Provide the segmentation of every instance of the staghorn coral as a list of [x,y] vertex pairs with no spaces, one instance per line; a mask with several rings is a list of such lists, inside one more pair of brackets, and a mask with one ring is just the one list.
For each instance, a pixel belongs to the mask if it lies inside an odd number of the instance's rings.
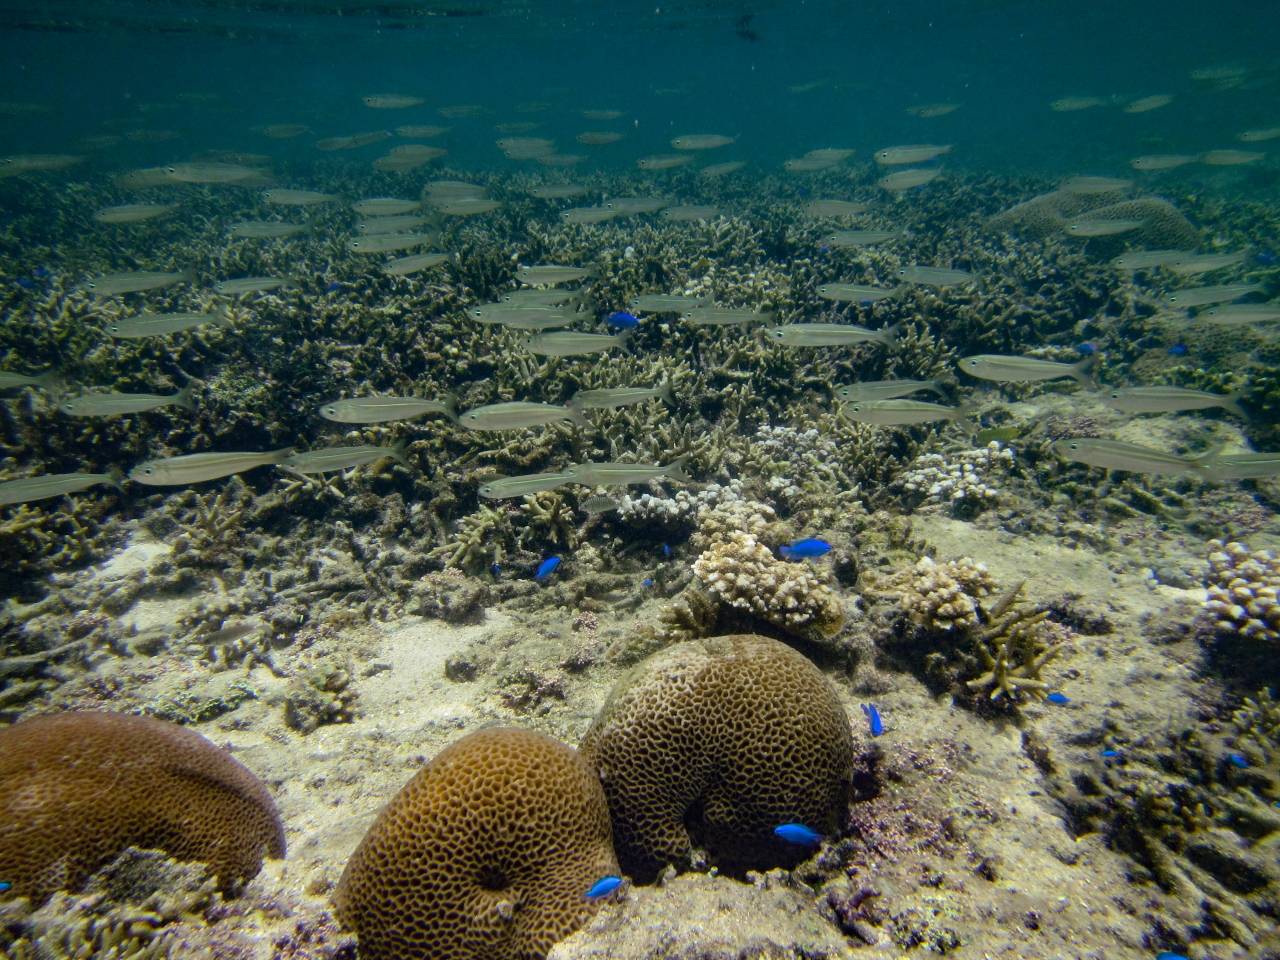
[[509,552],[515,550],[515,537],[509,514],[501,508],[482,506],[478,512],[465,516],[460,522],[454,540],[431,551],[429,557],[442,561],[445,565],[473,573],[504,561]]
[[684,864],[695,847],[705,847],[718,864],[740,867],[783,862],[790,852],[771,835],[777,824],[797,821],[828,832],[844,813],[854,764],[853,741],[847,718],[829,682],[804,656],[779,642],[756,635],[734,635],[676,644],[644,660],[619,681],[582,740],[581,756],[598,770],[609,802],[618,854],[626,869],[648,877],[665,863]]
[[0,731],[0,874],[12,878],[14,892],[41,902],[59,889],[77,889],[89,874],[130,845],[161,848],[175,857],[206,862],[225,892],[258,873],[264,855],[282,858],[285,848],[283,827],[267,789],[247,768],[197,734],[167,722],[122,714],[72,712],[32,718]]
[[768,623],[789,634],[807,637],[832,637],[844,624],[844,612],[839,597],[821,581],[809,564],[780,561],[750,532],[733,530],[710,542],[693,564],[694,573],[710,595],[724,605]]
[[544,735],[513,728],[490,728],[470,734],[441,751],[387,805],[350,858],[334,897],[341,921],[358,934],[360,957],[370,960],[533,960],[544,957],[553,944],[576,929],[594,910],[583,894],[599,877],[617,872],[605,797],[591,767],[572,749]]
[[1269,689],[1263,687],[1253,698],[1245,697],[1232,715],[1232,721],[1239,733],[1239,741],[1247,752],[1258,754],[1254,759],[1261,763],[1268,763],[1280,758],[1280,704]]
[[1203,607],[1216,632],[1271,643],[1280,642],[1280,602],[1276,601],[1280,587],[1280,561],[1272,551],[1251,551],[1245,544],[1215,540],[1210,542],[1212,550],[1208,557],[1207,592]]

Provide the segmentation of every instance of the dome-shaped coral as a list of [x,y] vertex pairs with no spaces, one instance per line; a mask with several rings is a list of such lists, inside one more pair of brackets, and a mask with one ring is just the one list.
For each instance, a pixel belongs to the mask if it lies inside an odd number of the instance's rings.
[[705,847],[722,866],[739,867],[779,863],[788,853],[771,834],[775,826],[798,821],[820,831],[831,831],[845,810],[855,760],[850,724],[830,682],[802,655],[778,641],[755,635],[735,635],[675,644],[640,663],[619,683],[584,738],[581,753],[599,771],[609,802],[618,854],[627,871],[646,876],[664,864],[684,860],[694,845]]
[[595,774],[572,748],[540,734],[511,728],[491,728],[472,733],[443,750],[396,795],[378,817],[350,859],[334,898],[341,921],[357,933],[361,960],[541,960],[553,944],[578,928],[593,909],[584,894],[598,878],[617,873],[605,798]]
[[265,786],[244,766],[200,735],[168,722],[139,716],[92,712],[70,712],[30,719],[0,731],[0,876],[13,884],[13,893],[42,901],[60,889],[76,890],[90,874],[130,846],[160,849],[176,859],[205,862],[226,891],[259,872],[263,856],[283,857],[286,841],[276,807]]

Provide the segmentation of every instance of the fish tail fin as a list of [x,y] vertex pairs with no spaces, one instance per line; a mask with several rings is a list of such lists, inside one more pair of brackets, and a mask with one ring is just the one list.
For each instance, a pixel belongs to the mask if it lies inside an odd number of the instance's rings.
[[109,468],[104,475],[104,482],[115,488],[119,492],[124,493],[124,483],[127,477],[120,468],[114,466]]
[[904,323],[900,321],[877,331],[877,337],[885,346],[892,346],[900,335]]
[[670,479],[685,483],[694,483],[693,479],[685,472],[684,468],[689,458],[688,453],[679,457],[671,463],[664,467],[665,476]]
[[446,392],[442,401],[445,408],[445,414],[451,422],[458,423],[457,405],[458,407],[458,397],[452,392]]
[[1221,405],[1225,409],[1230,413],[1244,420],[1248,421],[1251,418],[1241,405],[1240,402],[1244,393],[1244,388],[1240,388],[1230,393]]
[[411,468],[411,463],[408,458],[408,449],[409,443],[407,439],[402,439],[397,441],[387,448],[387,456],[406,468]]
[[780,557],[785,560],[791,560],[791,547],[785,544],[778,547],[778,552]]
[[1087,356],[1070,367],[1069,375],[1082,386],[1096,388],[1098,384],[1091,371],[1098,359],[1098,354],[1095,353]]
[[657,396],[668,406],[675,406],[675,400],[671,381],[668,377],[663,383],[659,385]]
[[571,400],[566,406],[568,417],[576,426],[583,427],[589,426],[589,422],[583,413],[580,407],[573,405]]
[[297,450],[292,446],[287,446],[269,452],[270,459],[266,462],[273,464],[279,464],[294,454]]
[[188,384],[175,393],[172,398],[172,404],[189,411],[194,411],[195,407],[194,394],[195,383],[193,382]]
[[628,327],[620,330],[614,337],[619,346],[625,345],[635,331],[636,327]]
[[1204,478],[1216,481],[1222,480],[1216,469],[1218,458],[1229,444],[1225,440],[1214,444],[1208,451],[1190,458],[1191,468]]
[[577,411],[581,413],[583,409],[582,402],[579,396],[580,390],[571,395],[566,402],[566,406],[573,410]]
[[[945,392],[943,389],[940,381],[936,379],[931,379],[923,382],[920,389],[931,392],[939,396],[945,396]],[[961,409],[965,408],[966,404],[962,402]]]
[[211,315],[211,322],[217,325],[225,327],[229,327],[233,326],[228,306],[224,303],[218,305]]
[[60,393],[65,390],[67,384],[65,379],[58,371],[50,370],[33,378],[36,384],[52,393]]

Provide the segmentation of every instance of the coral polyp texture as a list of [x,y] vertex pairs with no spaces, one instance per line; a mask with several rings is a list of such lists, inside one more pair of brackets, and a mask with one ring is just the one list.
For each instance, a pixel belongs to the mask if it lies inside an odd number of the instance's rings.
[[929,557],[922,557],[902,580],[901,606],[912,622],[931,630],[954,631],[979,625],[979,602],[996,591],[996,583],[983,564],[966,557],[939,563]]
[[704,848],[716,864],[732,868],[776,864],[792,855],[771,834],[780,823],[801,822],[820,832],[830,832],[845,812],[854,764],[854,743],[848,719],[832,685],[806,657],[781,642],[755,635],[733,635],[675,644],[641,662],[618,683],[582,741],[581,753],[598,771],[608,799],[619,857],[627,871],[648,876],[666,864],[687,864],[695,848]]
[[540,733],[511,728],[489,728],[470,734],[441,751],[386,806],[350,858],[334,898],[342,924],[356,932],[361,960],[540,960],[556,942],[576,930],[594,909],[584,894],[599,878],[617,873],[605,796],[592,769],[572,748]]
[[822,637],[837,633],[845,620],[839,597],[823,583],[814,569],[803,563],[790,563],[780,560],[752,533],[733,529],[710,544],[693,563],[694,573],[713,597],[730,608],[760,619],[790,634],[803,636],[815,632]]
[[1204,606],[1218,632],[1274,643],[1280,642],[1280,602],[1276,599],[1280,588],[1280,559],[1272,551],[1252,551],[1246,545],[1236,542],[1211,541],[1213,550],[1208,556],[1207,593]]
[[160,849],[177,859],[204,862],[226,892],[258,873],[264,856],[284,857],[286,837],[275,804],[263,783],[242,764],[198,734],[168,722],[131,715],[90,712],[70,712],[27,720],[0,731],[0,874],[12,884],[12,893],[41,902],[58,890],[76,890],[89,875],[129,847]]

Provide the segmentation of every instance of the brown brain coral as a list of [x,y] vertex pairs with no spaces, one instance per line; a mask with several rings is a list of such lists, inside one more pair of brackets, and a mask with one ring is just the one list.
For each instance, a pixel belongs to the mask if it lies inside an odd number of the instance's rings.
[[620,681],[584,738],[581,755],[598,769],[608,797],[619,857],[628,871],[648,876],[664,864],[685,860],[695,845],[705,847],[721,865],[733,868],[780,863],[789,853],[773,838],[772,829],[786,822],[802,822],[822,832],[831,831],[845,810],[855,760],[849,722],[831,684],[803,655],[779,642],[757,635],[734,635],[676,644],[650,657]]
[[205,862],[226,891],[259,872],[263,856],[283,857],[286,841],[276,807],[265,786],[244,766],[200,735],[168,722],[138,716],[91,712],[72,712],[30,719],[0,731],[0,876],[12,883],[14,893],[42,902],[59,889],[75,890],[96,870],[130,846],[160,849],[176,859]]
[[595,774],[572,748],[541,734],[510,728],[493,728],[472,733],[443,750],[396,795],[379,816],[351,857],[334,898],[341,921],[357,933],[361,960],[540,960],[556,942],[578,928],[593,909],[584,894],[596,880],[619,871],[612,847],[607,803]]

